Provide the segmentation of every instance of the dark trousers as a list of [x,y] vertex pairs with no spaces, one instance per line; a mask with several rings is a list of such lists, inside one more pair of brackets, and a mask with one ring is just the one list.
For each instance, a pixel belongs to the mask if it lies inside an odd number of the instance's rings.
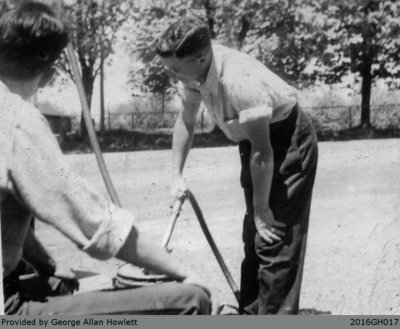
[[177,283],[165,283],[141,288],[106,291],[96,291],[72,295],[59,279],[54,278],[36,277],[31,279],[20,281],[5,279],[5,309],[6,315],[105,315],[138,314],[145,315],[210,314],[211,308],[208,296],[202,288],[196,286]]
[[312,193],[316,173],[318,154],[317,141],[314,129],[304,113],[296,106],[285,120],[270,125],[270,136],[274,157],[274,170],[270,195],[269,205],[274,215],[273,222],[267,223],[269,228],[273,228],[283,233],[283,241],[270,244],[262,240],[258,234],[254,223],[253,190],[250,167],[251,145],[249,141],[240,141],[239,148],[242,166],[241,175],[241,184],[244,190],[246,205],[246,212],[243,226],[244,258],[241,269],[241,288],[240,309],[255,314],[298,314],[300,291],[306,246],[309,217]]

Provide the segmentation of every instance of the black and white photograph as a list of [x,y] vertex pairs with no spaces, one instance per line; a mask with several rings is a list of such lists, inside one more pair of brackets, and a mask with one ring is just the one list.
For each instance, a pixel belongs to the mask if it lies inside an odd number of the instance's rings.
[[[34,316],[143,315],[206,315],[219,316],[297,315],[313,317],[346,316],[397,316],[400,312],[400,1],[389,0],[0,0],[0,170],[2,291],[0,311],[2,315]],[[134,325],[134,318],[125,318],[123,325]],[[90,322],[83,325],[112,324]]]

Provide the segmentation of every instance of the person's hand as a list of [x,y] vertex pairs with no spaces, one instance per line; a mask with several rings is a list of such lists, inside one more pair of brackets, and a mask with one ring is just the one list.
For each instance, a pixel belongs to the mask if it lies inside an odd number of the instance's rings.
[[79,282],[74,272],[68,267],[57,265],[56,269],[53,276],[61,280],[66,287],[70,292],[73,292],[79,290]]
[[282,238],[284,233],[278,230],[273,228],[269,228],[269,225],[267,225],[267,222],[271,222],[271,219],[273,219],[273,215],[271,210],[269,208],[268,210],[264,211],[260,214],[255,214],[254,218],[255,224],[257,231],[261,238],[262,239],[268,243],[271,244],[282,241]]
[[182,201],[186,198],[188,189],[184,180],[182,176],[177,176],[177,177],[173,179],[171,186],[170,193],[171,195],[174,199],[174,204],[176,200],[180,200]]
[[186,284],[195,285],[201,287],[209,296],[211,303],[211,315],[216,315],[218,314],[219,306],[219,299],[215,288],[210,285],[209,283],[205,283],[205,281],[201,279],[198,275],[194,274],[190,274],[182,283]]

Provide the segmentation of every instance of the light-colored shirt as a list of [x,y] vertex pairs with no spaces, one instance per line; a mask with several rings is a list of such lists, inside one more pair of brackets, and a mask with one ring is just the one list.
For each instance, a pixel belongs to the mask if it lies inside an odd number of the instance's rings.
[[100,259],[106,259],[116,255],[128,236],[134,222],[134,217],[131,213],[112,204],[107,196],[100,193],[70,169],[46,120],[36,108],[17,95],[10,92],[4,84],[0,83],[0,109],[1,113],[0,126],[0,188],[3,270],[3,276],[7,276],[16,266],[22,257],[22,248],[32,214],[40,220],[53,226],[74,242],[80,248],[93,257]]
[[229,139],[237,142],[248,138],[241,124],[267,116],[271,123],[280,121],[286,118],[297,102],[297,91],[257,60],[248,55],[221,45],[213,45],[213,58],[205,83],[199,83],[195,81],[187,81],[180,84],[179,90],[183,101],[199,104],[203,102],[211,116]]

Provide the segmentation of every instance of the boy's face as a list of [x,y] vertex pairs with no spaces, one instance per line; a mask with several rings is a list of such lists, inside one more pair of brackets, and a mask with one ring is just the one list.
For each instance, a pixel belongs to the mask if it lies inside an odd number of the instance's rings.
[[171,76],[175,78],[184,82],[197,81],[201,79],[205,74],[209,66],[209,62],[207,54],[201,52],[201,53],[195,55],[189,56],[182,58],[178,58],[174,56],[169,57],[165,58],[161,58],[162,63],[163,63],[169,72]]

